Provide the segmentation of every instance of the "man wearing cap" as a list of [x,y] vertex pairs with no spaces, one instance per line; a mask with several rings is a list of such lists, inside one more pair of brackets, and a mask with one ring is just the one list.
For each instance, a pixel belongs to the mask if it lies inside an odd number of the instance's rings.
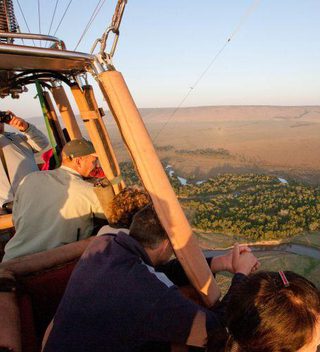
[[60,168],[53,170],[35,172],[25,177],[18,189],[15,199],[13,213],[13,221],[16,229],[16,233],[6,246],[3,261],[29,254],[43,251],[86,238],[92,235],[95,218],[105,219],[103,210],[93,189],[93,185],[82,178],[88,177],[91,171],[96,167],[97,159],[92,143],[83,139],[67,142],[62,151],[62,163]]

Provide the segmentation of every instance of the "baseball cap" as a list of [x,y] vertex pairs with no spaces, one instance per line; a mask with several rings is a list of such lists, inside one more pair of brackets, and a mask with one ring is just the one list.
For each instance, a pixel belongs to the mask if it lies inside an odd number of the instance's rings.
[[97,156],[93,145],[91,142],[84,139],[74,139],[65,144],[62,150],[63,153],[68,157],[74,158],[88,155],[93,154]]

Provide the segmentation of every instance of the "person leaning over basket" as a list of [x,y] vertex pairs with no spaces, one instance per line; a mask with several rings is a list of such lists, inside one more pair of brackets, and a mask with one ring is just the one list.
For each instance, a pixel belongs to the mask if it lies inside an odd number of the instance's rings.
[[[16,229],[16,233],[6,246],[3,261],[25,255],[43,251],[86,238],[93,234],[94,226],[97,221],[103,219],[107,222],[102,208],[93,188],[93,184],[84,180],[96,166],[97,158],[94,148],[91,142],[83,140],[73,140],[67,143],[62,150],[62,164],[59,169],[35,172],[25,177],[18,189],[15,199],[15,203],[13,211],[13,221]],[[114,195],[110,193],[110,203]]]
[[[44,352],[65,352],[110,351],[114,352],[141,351],[155,351],[154,347],[169,347],[170,343],[183,343],[193,346],[203,346],[208,333],[221,329],[224,323],[224,304],[214,310],[207,309],[185,298],[174,283],[179,281],[179,285],[187,284],[188,280],[180,264],[175,260],[168,262],[173,253],[169,239],[150,203],[135,215],[128,234],[122,232],[96,237],[89,245],[72,274],[65,292],[53,321],[46,334]],[[231,290],[259,265],[256,257],[249,251],[240,252],[240,247],[236,245],[231,255],[227,255],[220,263],[220,269],[229,269],[235,273]],[[212,260],[210,266],[213,271],[216,262]]]

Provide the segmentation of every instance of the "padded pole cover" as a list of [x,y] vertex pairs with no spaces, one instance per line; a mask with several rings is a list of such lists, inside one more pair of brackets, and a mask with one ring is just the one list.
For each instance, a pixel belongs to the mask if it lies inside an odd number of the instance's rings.
[[68,98],[63,87],[61,86],[50,88],[57,106],[69,135],[71,140],[77,139],[81,139],[82,135],[71,106],[69,102]]
[[55,110],[49,93],[46,91],[44,91],[43,94],[44,99],[47,105],[48,111],[48,117],[50,121],[51,119],[51,127],[53,127],[53,133],[55,137],[56,142],[60,149],[60,151],[66,142],[65,141],[65,140],[63,132],[59,121]]
[[14,226],[12,220],[12,214],[3,214],[5,215],[0,215],[0,230],[11,228]]
[[102,91],[107,101],[117,123],[124,141],[128,148],[136,168],[144,185],[151,197],[156,211],[163,226],[167,232],[176,254],[176,255],[193,285],[201,295],[205,303],[209,306],[213,305],[217,301],[220,296],[220,291],[215,281],[203,254],[198,245],[191,228],[179,203],[154,148],[149,135],[145,127],[139,112],[132,98],[125,82],[121,74],[116,71],[106,71],[97,76]]
[[80,112],[80,114],[84,122],[91,140],[98,155],[101,166],[106,176],[111,183],[116,195],[124,186],[124,182],[114,182],[112,181],[117,180],[120,175],[120,169],[115,156],[108,133],[102,120],[94,95],[93,90],[91,86],[84,86],[83,91],[75,84],[71,89]]

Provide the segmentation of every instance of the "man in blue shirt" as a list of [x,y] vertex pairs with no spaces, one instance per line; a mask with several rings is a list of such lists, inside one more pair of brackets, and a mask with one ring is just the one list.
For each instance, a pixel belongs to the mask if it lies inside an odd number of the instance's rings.
[[[151,205],[148,205],[134,216],[129,235],[120,232],[116,235],[106,235],[96,238],[83,255],[72,275],[65,293],[56,314],[51,332],[44,348],[44,352],[108,351],[119,352],[148,350],[146,346],[152,343],[182,343],[194,346],[204,346],[208,334],[217,329],[223,328],[224,316],[223,304],[218,310],[210,310],[196,304],[184,297],[174,283],[177,272],[180,284],[188,281],[176,260],[165,265],[173,254],[171,245]],[[240,281],[258,265],[257,258],[249,251],[240,252],[237,246],[234,251],[239,251],[238,255],[226,257],[225,268],[237,273],[234,277],[232,287]],[[156,269],[160,264],[167,272],[168,276]]]

